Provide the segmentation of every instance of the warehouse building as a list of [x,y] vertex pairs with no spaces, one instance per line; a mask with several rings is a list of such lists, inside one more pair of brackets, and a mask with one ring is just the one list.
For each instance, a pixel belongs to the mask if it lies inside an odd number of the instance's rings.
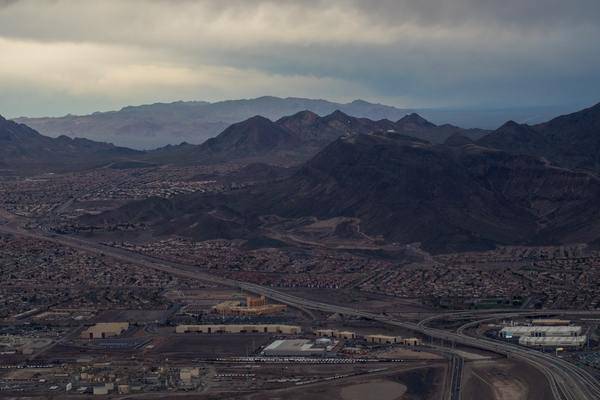
[[522,337],[573,337],[580,336],[582,332],[582,326],[508,326],[501,329],[500,334],[501,337],[507,339],[516,339]]
[[83,338],[96,339],[100,339],[118,336],[129,329],[129,322],[112,322],[110,323],[98,323],[81,332],[80,337]]
[[266,356],[283,357],[322,357],[330,354],[333,347],[333,343],[327,346],[317,345],[310,340],[302,339],[298,339],[294,340],[276,340],[265,348],[261,353]]
[[583,335],[584,336],[564,337],[531,337],[523,336],[519,338],[519,344],[524,346],[542,348],[557,348],[561,347],[566,348],[580,348],[584,347],[587,341],[587,336]]
[[500,330],[500,337],[510,341],[518,342],[520,345],[537,348],[563,348],[574,349],[583,347],[587,341],[587,337],[582,334],[582,326],[571,326],[563,324],[559,325],[549,325],[549,320],[536,320],[536,324],[532,326],[509,326],[505,327]]
[[318,329],[314,331],[315,335],[319,337],[334,337],[336,332],[336,330],[328,329]]
[[283,325],[178,325],[176,328],[176,333],[187,333],[191,332],[202,333],[261,333],[284,334],[288,334],[292,335],[301,333],[301,326]]
[[532,324],[536,326],[569,326],[571,322],[570,320],[554,319],[532,319]]
[[367,335],[366,334],[365,339],[368,343],[385,344],[394,344],[399,343],[399,341],[403,339],[400,337],[393,336],[379,335]]
[[348,340],[352,340],[358,338],[358,336],[355,332],[347,331],[335,331],[334,333],[334,337],[340,339]]
[[322,338],[334,338],[348,340],[363,339],[369,343],[382,344],[397,344],[411,346],[417,346],[423,344],[420,338],[404,338],[399,336],[377,335],[371,335],[361,336],[354,332],[346,331],[340,331],[329,329],[318,329],[313,331],[315,335]]
[[363,338],[369,343],[380,344],[397,344],[411,346],[417,346],[422,344],[420,339],[416,338],[405,338],[398,336],[376,335],[367,335]]

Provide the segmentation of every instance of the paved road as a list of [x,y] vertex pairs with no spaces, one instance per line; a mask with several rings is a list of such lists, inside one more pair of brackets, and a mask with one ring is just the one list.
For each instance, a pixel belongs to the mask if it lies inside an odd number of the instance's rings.
[[[269,287],[219,277],[198,271],[187,265],[165,261],[125,250],[117,249],[81,239],[68,236],[61,236],[23,230],[11,224],[0,226],[0,231],[53,242],[91,252],[99,253],[185,278],[196,279],[240,288],[246,291],[266,296],[280,302],[296,307],[365,318],[420,333],[435,339],[498,353],[521,360],[542,371],[547,378],[555,400],[585,400],[600,399],[600,383],[585,370],[558,358],[536,351],[497,341],[468,336],[463,333],[464,329],[456,333],[430,328],[426,325],[398,320],[386,315],[368,313],[345,307],[302,298],[278,291]],[[559,313],[568,311],[554,311],[544,310],[537,314]],[[516,312],[508,315],[532,315],[532,313]],[[568,312],[572,314],[584,312]]]
[[451,391],[450,400],[461,400],[461,388],[462,374],[464,363],[464,359],[457,355],[452,356],[451,369],[452,370],[451,377]]

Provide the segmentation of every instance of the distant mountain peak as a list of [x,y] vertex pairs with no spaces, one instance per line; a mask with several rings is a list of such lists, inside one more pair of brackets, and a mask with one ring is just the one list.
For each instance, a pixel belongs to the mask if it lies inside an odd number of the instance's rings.
[[311,111],[307,110],[303,110],[292,115],[283,117],[276,121],[277,124],[293,131],[296,131],[302,127],[310,126],[316,123],[321,117],[317,114]]
[[326,119],[324,120],[329,120],[346,121],[354,117],[351,117],[338,109],[335,110],[335,111],[328,115],[322,118]]
[[435,125],[416,113],[410,113],[402,118],[396,123],[401,124],[405,124],[409,123],[417,125],[422,126],[434,127]]
[[499,128],[499,130],[506,129],[511,129],[520,128],[524,126],[525,125],[520,124],[513,120],[510,120],[506,122]]
[[355,99],[349,104],[356,105],[372,105],[375,103],[371,103],[367,101],[360,99]]
[[246,120],[239,123],[239,124],[243,123],[250,124],[256,123],[261,124],[271,124],[274,122],[269,119],[263,116],[259,115],[254,115],[256,116],[251,117]]

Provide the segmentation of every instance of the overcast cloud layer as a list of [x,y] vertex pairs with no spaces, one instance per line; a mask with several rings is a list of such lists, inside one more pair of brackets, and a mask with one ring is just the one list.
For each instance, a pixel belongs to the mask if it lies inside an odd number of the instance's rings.
[[57,115],[118,108],[124,105],[180,100],[215,100],[269,95],[310,97],[344,101],[359,98],[410,107],[437,106],[462,107],[508,107],[528,105],[589,104],[600,101],[600,0],[494,0],[286,1],[96,0],[0,0],[0,114],[11,116]]

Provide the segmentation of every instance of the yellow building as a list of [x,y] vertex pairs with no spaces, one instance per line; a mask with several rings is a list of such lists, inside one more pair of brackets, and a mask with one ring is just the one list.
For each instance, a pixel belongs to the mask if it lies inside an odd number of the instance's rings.
[[265,296],[255,297],[248,296],[246,299],[246,303],[247,307],[261,307],[267,305],[267,301]]
[[395,336],[379,335],[365,335],[365,340],[370,343],[387,344],[395,344],[399,343],[402,339],[403,338]]
[[400,344],[408,346],[418,346],[422,345],[422,340],[418,338],[401,338],[401,340],[397,343]]
[[339,339],[343,339],[348,340],[355,339],[359,336],[354,332],[348,331],[336,331],[333,336]]
[[314,331],[315,335],[316,335],[319,337],[334,337],[336,332],[335,330],[329,329],[319,329]]
[[110,323],[98,323],[81,332],[80,337],[83,338],[95,339],[112,337],[119,336],[129,328],[129,322],[112,322]]
[[347,331],[341,331],[329,329],[319,329],[314,331],[314,334],[320,337],[332,337],[340,339],[350,340],[351,339],[355,339],[359,337],[355,332]]

